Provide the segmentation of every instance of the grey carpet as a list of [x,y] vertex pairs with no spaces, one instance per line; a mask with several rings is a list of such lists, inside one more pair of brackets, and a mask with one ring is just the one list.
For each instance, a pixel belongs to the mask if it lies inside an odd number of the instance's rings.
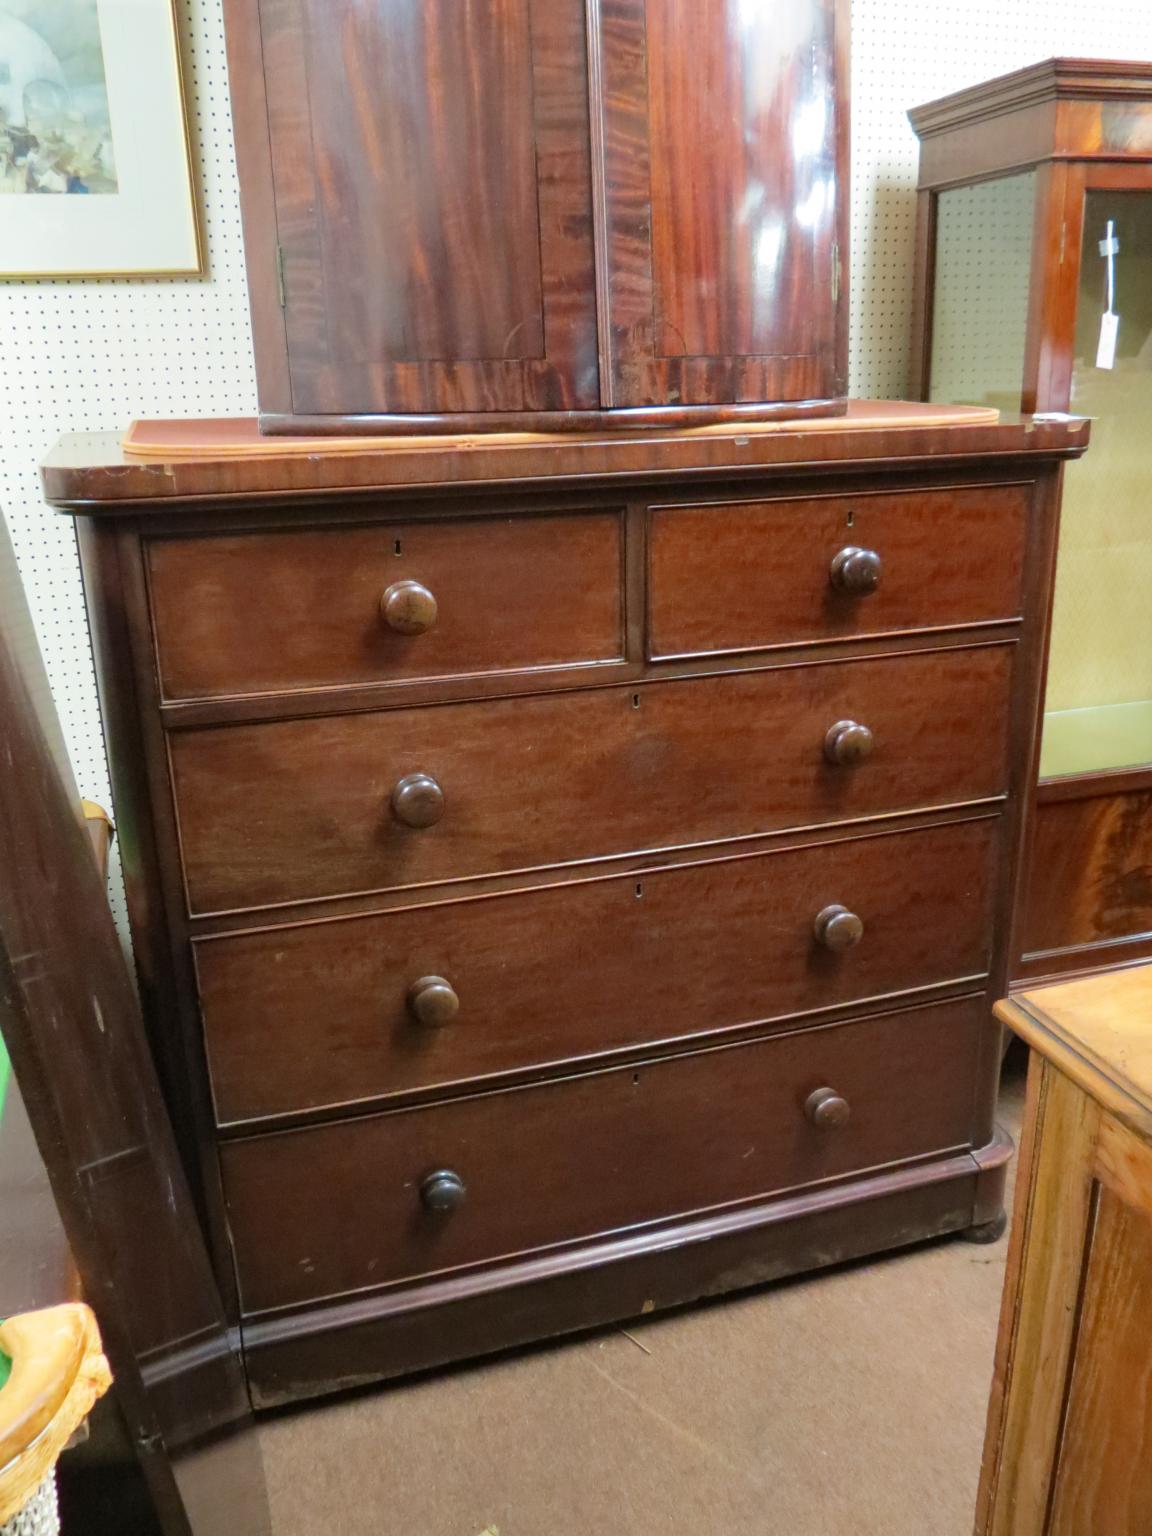
[[[266,1420],[261,1431],[277,1536],[601,1536],[969,1536],[972,1520],[1007,1241],[989,1248],[949,1241],[759,1291],[616,1332],[569,1342]],[[1024,1095],[1021,1077],[1007,1082],[1000,1118],[1016,1135]]]

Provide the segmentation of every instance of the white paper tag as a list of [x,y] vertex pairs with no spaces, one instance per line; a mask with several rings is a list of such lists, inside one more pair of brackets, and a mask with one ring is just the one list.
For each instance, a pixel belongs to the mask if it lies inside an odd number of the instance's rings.
[[1101,328],[1095,366],[1099,369],[1114,369],[1118,338],[1119,316],[1110,311],[1103,314],[1101,322]]

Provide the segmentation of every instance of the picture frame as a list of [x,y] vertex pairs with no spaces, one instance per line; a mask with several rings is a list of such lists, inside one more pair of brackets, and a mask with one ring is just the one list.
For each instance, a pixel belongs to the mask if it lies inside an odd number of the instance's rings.
[[185,91],[175,0],[0,0],[0,280],[203,275],[204,253],[191,159]]

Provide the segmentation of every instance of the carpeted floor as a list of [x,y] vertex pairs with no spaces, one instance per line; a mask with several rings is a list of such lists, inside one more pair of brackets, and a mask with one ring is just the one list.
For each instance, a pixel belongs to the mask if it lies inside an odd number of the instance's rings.
[[[699,1536],[968,1536],[971,1528],[1007,1242],[990,1247],[946,1241],[635,1325],[631,1329],[557,1345],[263,1420],[261,1433],[277,1536]],[[1016,1135],[1023,1096],[1022,1077],[1008,1080],[1000,1118]]]

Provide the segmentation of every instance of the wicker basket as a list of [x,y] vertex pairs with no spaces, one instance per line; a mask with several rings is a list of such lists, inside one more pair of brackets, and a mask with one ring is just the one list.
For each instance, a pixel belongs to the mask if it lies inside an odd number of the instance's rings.
[[95,1318],[88,1307],[77,1303],[12,1317],[0,1326],[0,1354],[7,1377],[0,1391],[0,1536],[52,1536],[59,1531],[55,1477],[57,1459],[111,1381]]
[[60,1528],[57,1500],[55,1469],[38,1486],[20,1511],[0,1527],[0,1536],[58,1536]]

